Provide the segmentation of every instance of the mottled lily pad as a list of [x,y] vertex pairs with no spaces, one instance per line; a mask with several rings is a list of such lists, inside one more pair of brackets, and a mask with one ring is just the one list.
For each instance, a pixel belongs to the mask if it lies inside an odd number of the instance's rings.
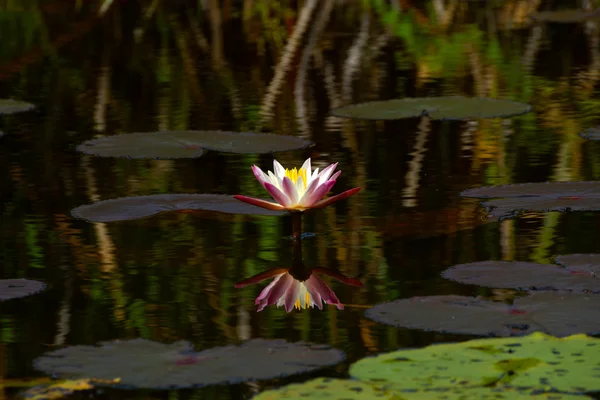
[[565,267],[570,271],[574,271],[577,275],[582,275],[586,277],[591,277],[598,281],[600,274],[600,254],[595,254],[592,253],[588,254],[578,254],[560,255],[555,258],[555,262]]
[[42,291],[47,286],[42,282],[25,279],[5,279],[0,281],[0,301],[3,301],[28,296]]
[[491,216],[501,219],[513,217],[524,211],[534,211],[538,212],[557,211],[563,212],[572,211],[594,211],[600,209],[600,181],[595,181],[581,182],[550,182],[515,184],[481,187],[464,190],[460,195],[464,197],[485,198],[497,198],[481,204]]
[[455,389],[482,387],[495,388],[512,388],[524,391],[583,393],[600,390],[600,340],[583,335],[577,335],[562,339],[539,333],[535,333],[526,337],[494,339],[481,339],[452,344],[438,344],[419,349],[402,350],[360,360],[351,366],[349,373],[354,378],[380,385],[390,384],[395,388],[417,391],[434,390],[446,388]]
[[283,340],[254,339],[237,346],[218,347],[195,353],[190,342],[180,341],[170,344],[164,344],[142,339],[109,342],[101,342],[99,346],[72,346],[48,353],[35,360],[35,368],[45,373],[74,379],[83,378],[91,378],[98,379],[100,383],[116,379],[121,380],[108,386],[123,388],[142,388],[165,389],[188,388],[277,378],[311,371],[340,363],[346,358],[342,351],[323,345],[315,345],[302,342],[290,343]]
[[[525,290],[557,290],[600,293],[600,281],[594,272],[600,272],[600,263],[594,266],[578,264],[576,257],[585,255],[573,255],[571,256],[564,256],[562,265],[569,265],[569,269],[555,265],[524,262],[496,261],[486,261],[455,265],[444,271],[442,277],[462,283],[491,287]],[[600,255],[590,255],[595,257],[597,262]],[[569,258],[573,258],[573,262],[569,263]]]
[[600,296],[569,292],[536,292],[528,296],[516,299],[512,306],[499,302],[490,301],[480,298],[453,295],[441,296],[416,297],[378,304],[367,310],[365,316],[378,322],[399,327],[452,333],[491,336],[513,336],[527,334],[538,331],[559,336],[565,336],[577,333],[595,334],[600,332]]
[[593,10],[571,9],[562,9],[564,10],[549,11],[545,11],[537,13],[531,16],[533,20],[545,22],[568,23],[577,23],[600,18],[600,9]]
[[34,108],[34,105],[26,102],[9,99],[0,99],[0,115],[6,114],[10,114],[28,111]]
[[527,104],[506,100],[487,98],[471,98],[458,96],[442,97],[407,98],[378,101],[347,105],[333,110],[331,114],[338,117],[348,118],[378,120],[391,120],[427,116],[435,120],[461,120],[506,117],[524,114],[531,110],[531,106]]
[[90,222],[110,222],[132,220],[149,217],[164,212],[174,211],[197,210],[212,211],[224,213],[275,216],[285,215],[287,212],[269,210],[241,202],[228,195],[206,194],[157,194],[159,195],[137,196],[119,198],[99,201],[91,204],[77,207],[71,211],[73,217],[86,220]]
[[305,148],[313,143],[310,141],[292,136],[245,132],[207,131],[161,131],[159,132],[133,133],[102,137],[86,141],[77,146],[77,150],[88,154],[107,157],[148,158],[191,158],[200,157],[206,149],[224,152],[254,154],[267,153]]
[[600,126],[595,126],[597,127],[590,128],[583,131],[579,133],[579,137],[580,136],[585,139],[592,140],[600,140]]

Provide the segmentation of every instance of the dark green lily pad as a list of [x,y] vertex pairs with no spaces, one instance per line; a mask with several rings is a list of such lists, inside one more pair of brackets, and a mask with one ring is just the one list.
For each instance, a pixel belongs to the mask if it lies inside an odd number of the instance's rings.
[[578,333],[596,334],[600,332],[600,296],[569,292],[535,292],[531,295],[516,299],[512,306],[479,298],[452,295],[442,296],[416,297],[378,304],[367,310],[365,316],[378,322],[394,326],[432,331],[489,336],[514,336],[527,334],[538,331],[558,336],[565,336]]
[[579,137],[580,136],[585,139],[592,140],[600,140],[600,126],[598,126],[591,128],[587,129],[582,132],[579,133]]
[[[553,393],[546,398],[551,399],[555,392],[582,393],[600,390],[600,340],[583,335],[577,335],[561,339],[539,333],[535,333],[526,337],[512,338],[472,340],[453,344],[438,344],[419,349],[401,350],[360,360],[352,365],[349,372],[351,377],[382,386],[388,384],[395,389],[402,388],[406,391],[433,391],[441,389],[465,389],[481,387],[501,389],[507,388],[522,391],[542,392]],[[476,399],[480,397],[461,397],[465,399]]]
[[111,157],[144,158],[193,158],[200,157],[206,149],[224,152],[252,154],[257,154],[299,149],[307,147],[313,142],[292,136],[244,132],[208,131],[163,131],[159,132],[133,133],[102,137],[86,141],[76,147],[81,152],[98,156]]
[[25,279],[4,279],[0,281],[0,301],[3,301],[27,296],[35,294],[45,289],[46,285],[42,282]]
[[600,254],[588,253],[590,254],[578,254],[560,255],[555,258],[555,262],[565,267],[570,271],[574,271],[576,274],[585,276],[587,278],[592,278],[599,282],[600,272]]
[[342,351],[323,345],[316,345],[302,342],[290,343],[283,340],[254,339],[237,346],[227,346],[213,348],[196,353],[191,344],[185,341],[179,341],[169,345],[142,339],[109,342],[101,342],[99,346],[71,346],[48,353],[35,360],[34,367],[47,374],[70,378],[90,378],[99,379],[100,384],[119,378],[120,382],[106,385],[122,388],[137,388],[170,389],[200,387],[211,385],[228,384],[282,377],[311,371],[341,363],[346,357]]
[[464,197],[487,198],[500,198],[481,203],[482,205],[491,216],[501,219],[514,217],[525,211],[545,212],[552,211],[566,212],[571,211],[595,211],[600,209],[600,181],[595,181],[581,182],[550,182],[515,184],[474,188],[463,191],[460,195]]
[[577,23],[596,19],[600,19],[600,9],[593,10],[571,9],[563,9],[565,10],[547,11],[540,12],[530,16],[534,20],[544,22],[569,23]]
[[208,194],[158,194],[145,196],[133,196],[99,201],[91,204],[77,207],[71,211],[73,217],[86,220],[90,222],[110,222],[132,220],[149,217],[164,212],[194,210],[214,211],[224,213],[275,216],[286,215],[284,211],[269,210],[241,202],[228,195]]
[[[509,288],[521,290],[557,290],[600,293],[600,279],[590,270],[589,266],[573,263],[568,264],[570,256],[559,256],[564,258],[563,265],[569,265],[569,269],[555,265],[524,262],[496,261],[486,261],[455,265],[444,271],[441,277],[462,283],[499,288]],[[600,265],[595,264],[595,271],[600,272]]]
[[0,115],[17,113],[22,112],[28,111],[34,108],[34,105],[26,102],[9,99],[0,99]]
[[332,110],[331,114],[338,117],[348,118],[378,120],[391,120],[427,116],[435,120],[462,120],[506,117],[524,114],[531,110],[531,106],[527,104],[506,100],[487,98],[471,98],[458,96],[442,97],[406,98],[381,101],[376,101],[349,105]]

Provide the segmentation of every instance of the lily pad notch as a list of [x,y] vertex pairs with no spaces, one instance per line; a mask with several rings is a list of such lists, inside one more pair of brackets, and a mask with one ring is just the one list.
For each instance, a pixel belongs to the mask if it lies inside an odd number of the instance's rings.
[[524,114],[531,111],[531,106],[527,104],[509,100],[489,98],[478,98],[458,96],[406,98],[379,101],[375,101],[348,105],[332,110],[330,114],[337,117],[346,118],[372,120],[392,120],[408,118],[416,118],[426,116],[434,120],[446,121],[497,118],[505,118]]

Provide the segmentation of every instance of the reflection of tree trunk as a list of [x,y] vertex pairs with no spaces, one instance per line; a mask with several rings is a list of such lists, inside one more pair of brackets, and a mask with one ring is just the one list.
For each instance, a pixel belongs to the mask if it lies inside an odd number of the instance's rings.
[[221,26],[222,24],[221,11],[219,5],[219,0],[210,0],[209,5],[210,13],[211,35],[211,45],[212,53],[211,51],[213,65],[219,66],[223,59],[223,39]]
[[260,114],[264,121],[266,118],[271,116],[271,111],[274,106],[276,98],[279,93],[285,77],[287,73],[297,49],[300,46],[302,37],[309,25],[313,12],[319,3],[319,0],[307,0],[300,14],[293,32],[288,41],[278,64],[275,69],[275,73],[267,89],[267,92],[262,102]]
[[61,303],[57,325],[57,331],[54,342],[54,346],[61,346],[65,344],[65,340],[70,330],[70,316],[71,302],[73,290],[73,286],[75,279],[75,274],[71,266],[67,266],[67,276],[65,282],[64,297]]
[[409,164],[406,176],[406,185],[402,194],[404,207],[415,207],[417,204],[416,197],[416,193],[419,187],[419,177],[422,167],[422,162],[424,157],[425,147],[431,127],[431,121],[429,117],[423,116],[419,125],[415,145],[411,154],[413,157]]
[[544,31],[544,24],[537,24],[532,27],[530,35],[527,41],[526,47],[523,55],[521,61],[522,66],[525,71],[531,71],[535,62],[535,58],[539,50]]
[[501,238],[500,242],[501,246],[501,259],[504,260],[510,261],[514,260],[515,253],[514,244],[514,237],[515,219],[508,219],[500,222],[500,230]]
[[5,398],[4,381],[6,374],[6,366],[7,360],[4,343],[0,343],[0,400],[4,400]]
[[170,16],[169,21],[174,31],[176,43],[181,56],[186,76],[189,81],[189,85],[188,86],[199,104],[203,102],[203,97],[201,91],[195,62],[190,55],[187,42],[187,32],[183,30],[179,22],[175,16]]
[[110,96],[110,86],[111,72],[110,65],[108,61],[108,57],[104,57],[105,61],[104,65],[100,69],[100,73],[98,77],[98,90],[96,102],[94,110],[94,119],[95,129],[100,132],[104,132],[106,129],[106,111]]
[[348,55],[344,64],[342,82],[342,102],[349,102],[351,97],[353,78],[360,65],[364,48],[366,46],[369,36],[369,32],[370,18],[369,14],[364,14],[361,20],[361,23],[358,34],[351,47],[348,52]]

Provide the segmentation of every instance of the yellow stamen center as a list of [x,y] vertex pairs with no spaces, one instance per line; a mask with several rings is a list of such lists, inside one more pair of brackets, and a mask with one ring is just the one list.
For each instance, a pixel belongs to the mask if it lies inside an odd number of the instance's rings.
[[292,169],[286,169],[285,172],[285,176],[286,176],[292,181],[295,186],[299,177],[302,177],[303,187],[306,188],[307,182],[307,171],[302,168],[298,169],[294,168]]
[[294,305],[296,309],[306,308],[310,306],[311,304],[311,298],[309,293],[307,292],[305,295],[305,300],[304,305],[301,304],[300,299],[296,300],[295,304]]

